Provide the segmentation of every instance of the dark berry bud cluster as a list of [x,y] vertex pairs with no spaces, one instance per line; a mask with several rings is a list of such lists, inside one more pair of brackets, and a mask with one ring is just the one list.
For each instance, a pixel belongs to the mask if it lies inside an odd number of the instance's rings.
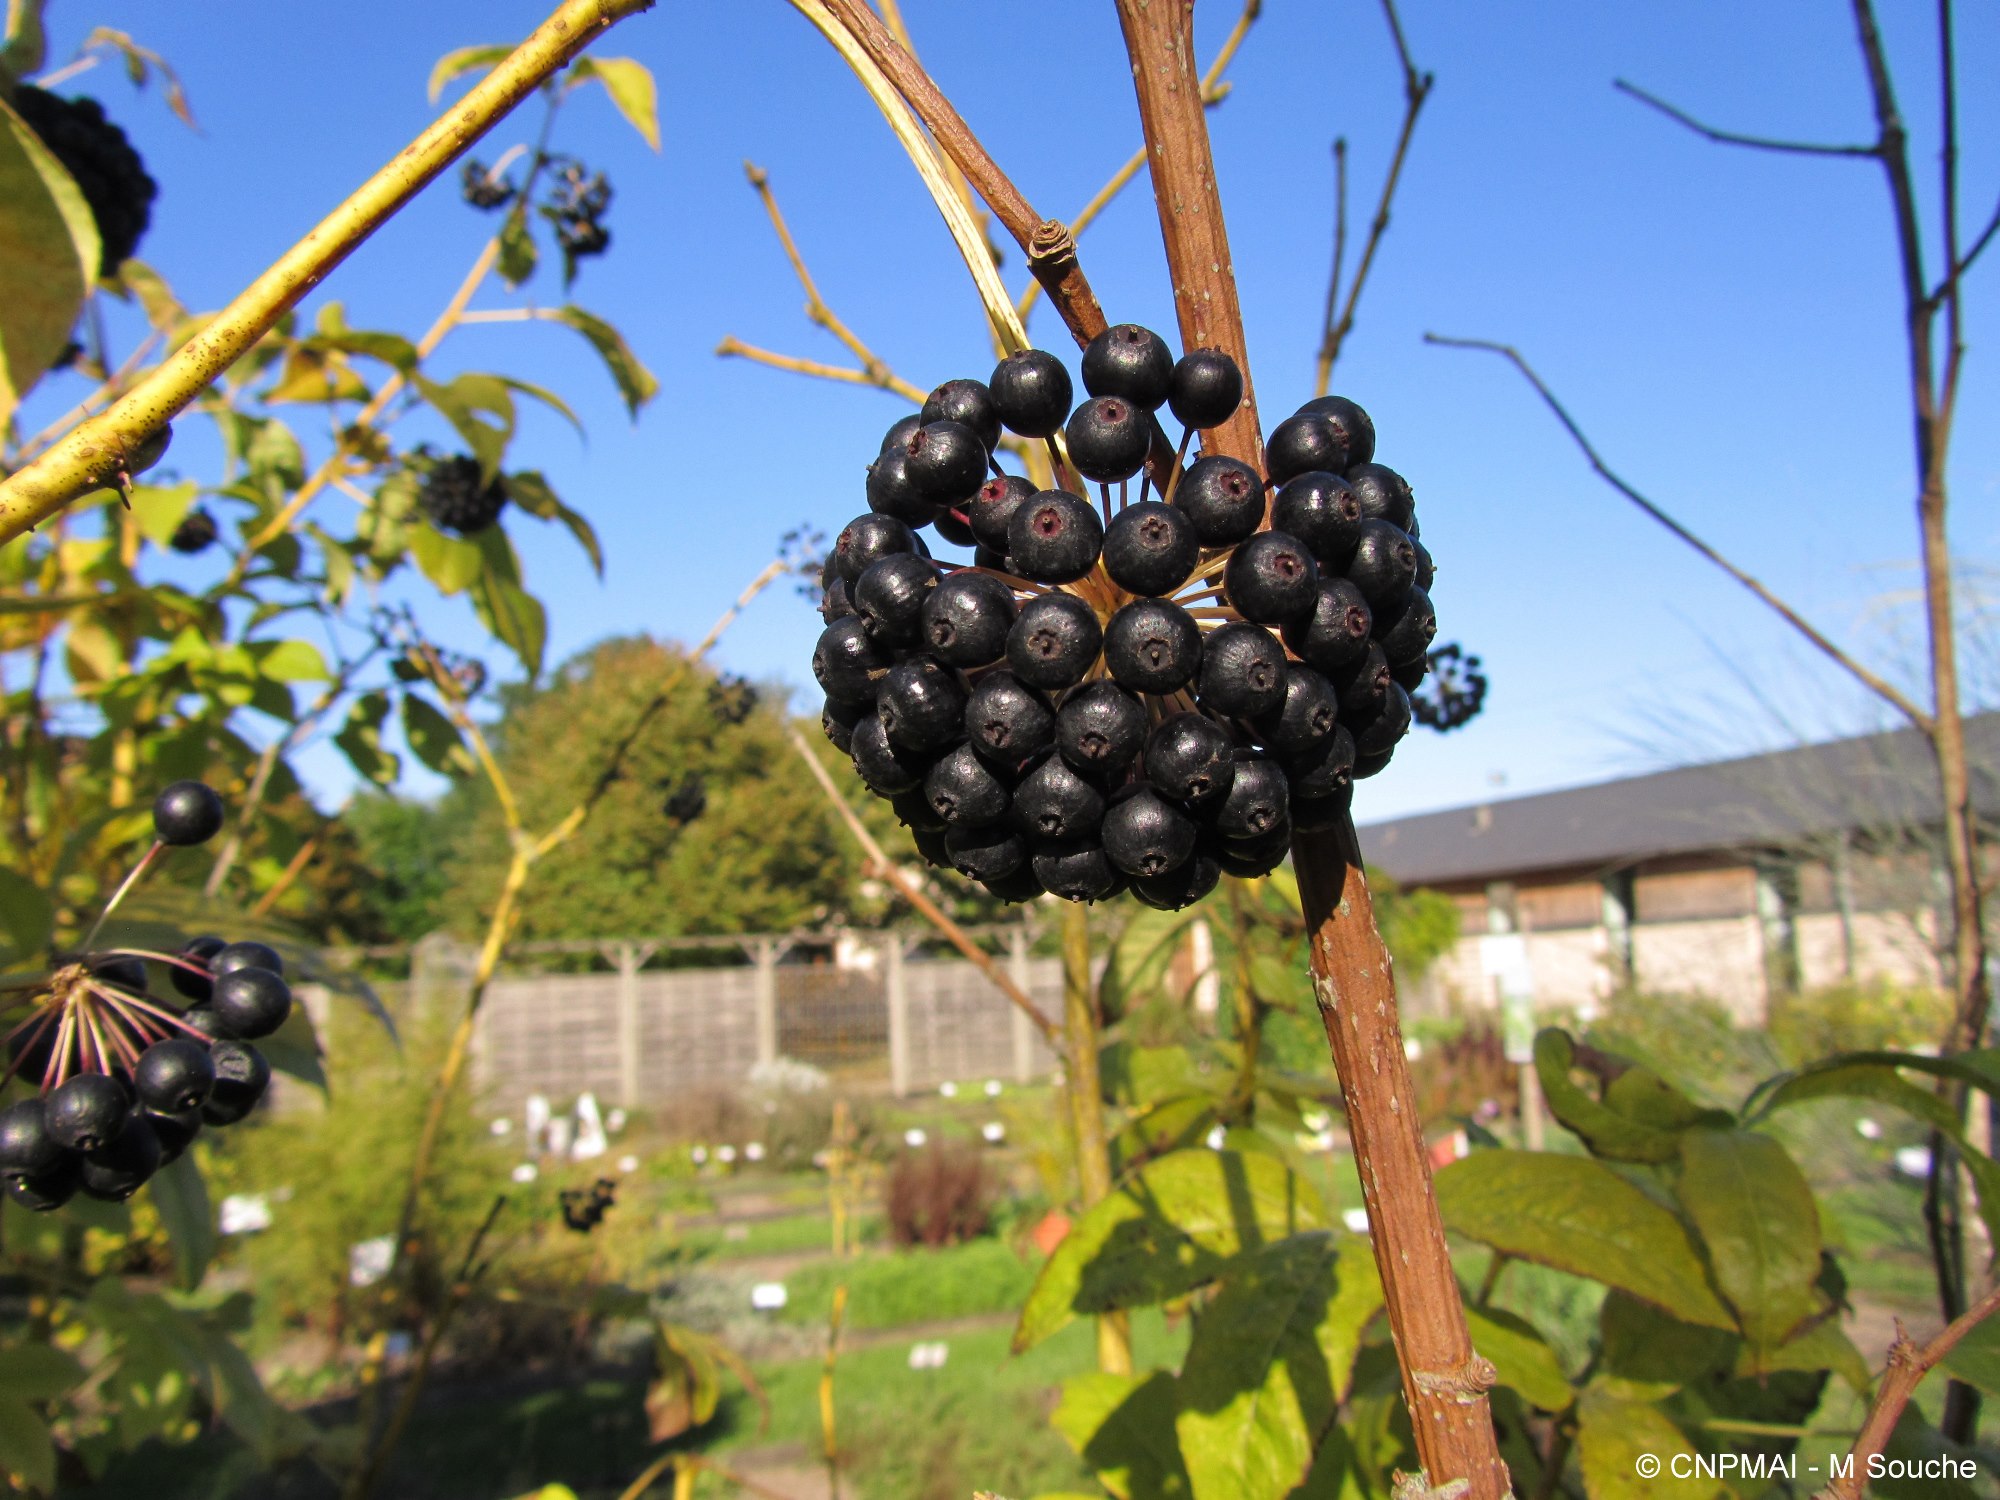
[[[1040,349],[1008,355],[986,381],[950,380],[887,434],[866,482],[869,511],[842,530],[821,574],[823,631],[812,664],[826,698],[822,726],[872,791],[890,800],[930,863],[952,866],[1004,899],[1098,900],[1128,889],[1149,905],[1172,909],[1204,896],[1224,874],[1261,876],[1285,860],[1293,831],[1328,828],[1346,815],[1353,779],[1380,771],[1407,730],[1435,631],[1431,559],[1420,542],[1410,484],[1375,459],[1375,427],[1360,406],[1340,396],[1311,401],[1271,432],[1262,468],[1217,454],[1181,466],[1193,432],[1223,425],[1243,401],[1243,375],[1227,354],[1201,349],[1176,360],[1157,333],[1123,324],[1096,338],[1083,353],[1081,405],[1062,362]],[[1047,442],[1059,487],[1045,490],[999,467],[1002,430]],[[1185,428],[1179,455],[1148,472],[1132,502],[1129,483],[1165,445],[1155,414],[1165,406]],[[939,565],[918,532],[975,549],[972,566]]]
[[587,176],[583,164],[572,161],[564,164],[556,190],[542,212],[555,224],[557,242],[565,257],[566,279],[573,276],[577,260],[606,252],[612,236],[601,220],[611,201],[612,189],[602,173]]
[[218,528],[212,514],[204,507],[197,506],[192,508],[177,525],[169,540],[169,545],[174,551],[188,555],[197,555],[207,550],[218,539]]
[[110,276],[132,254],[150,224],[151,207],[159,189],[123,130],[107,118],[101,104],[90,98],[65,99],[28,84],[17,85],[11,102],[16,111],[75,180],[96,223],[101,243],[99,275]]
[[515,198],[517,189],[504,175],[491,171],[478,159],[467,158],[461,170],[462,196],[467,203],[483,211],[491,211],[505,206]]
[[616,1185],[612,1179],[599,1178],[588,1189],[564,1189],[559,1194],[559,1203],[564,1223],[569,1230],[587,1234],[601,1223],[605,1213],[615,1203]]
[[486,481],[479,461],[467,455],[450,455],[429,461],[419,494],[420,505],[435,527],[469,537],[495,524],[509,497],[499,477]]
[[[5,1032],[7,1060],[0,1087],[16,1077],[40,1083],[36,1093],[0,1108],[0,1182],[13,1202],[38,1212],[58,1208],[77,1193],[110,1201],[124,1200],[186,1149],[204,1125],[227,1126],[244,1119],[263,1096],[270,1078],[270,1065],[252,1043],[279,1030],[293,1007],[280,956],[263,943],[202,936],[174,955],[132,949],[87,950],[63,961],[47,976],[26,987],[27,1013]],[[163,848],[202,843],[221,827],[224,809],[212,789],[191,780],[170,785],[154,802],[157,843],[134,876]],[[148,960],[168,968],[176,998],[149,990]]]

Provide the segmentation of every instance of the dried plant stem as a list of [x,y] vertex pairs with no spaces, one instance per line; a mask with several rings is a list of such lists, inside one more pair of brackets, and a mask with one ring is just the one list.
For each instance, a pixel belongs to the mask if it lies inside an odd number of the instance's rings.
[[1059,1044],[1061,1033],[1055,1024],[990,956],[922,890],[922,886],[888,856],[847,802],[820,759],[795,726],[787,724],[787,737],[842,821],[862,849],[871,870],[889,883],[1011,1002],[1026,1015],[1052,1047]]
[[[1109,1196],[1112,1184],[1099,1065],[1099,1035],[1090,962],[1089,909],[1082,903],[1068,902],[1062,913],[1062,953],[1064,984],[1064,1029],[1065,1087],[1075,1144],[1081,1209],[1086,1212]],[[1131,1375],[1133,1369],[1129,1313],[1121,1309],[1097,1315],[1096,1338],[1098,1369],[1106,1374]]]
[[85,495],[110,484],[142,446],[255,344],[275,323],[376,230],[537,87],[610,26],[651,6],[653,0],[565,0],[520,46],[276,262],[180,349],[105,412],[78,425],[29,465],[0,482],[0,545],[13,540]]
[[927,394],[885,367],[876,373],[778,353],[748,344],[732,335],[719,341],[714,352],[721,357],[739,357],[774,368],[819,379],[882,388],[920,404]]

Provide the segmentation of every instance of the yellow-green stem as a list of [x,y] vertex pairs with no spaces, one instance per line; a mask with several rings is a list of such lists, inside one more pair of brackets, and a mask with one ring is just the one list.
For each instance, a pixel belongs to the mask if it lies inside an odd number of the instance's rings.
[[[1099,1069],[1098,1030],[1092,992],[1088,911],[1082,903],[1068,903],[1063,912],[1062,949],[1064,980],[1064,1037],[1066,1048],[1066,1083],[1074,1132],[1081,1207],[1085,1212],[1110,1195],[1112,1181]],[[1121,1310],[1099,1315],[1096,1322],[1098,1366],[1104,1373],[1131,1374],[1133,1368],[1129,1315]]]

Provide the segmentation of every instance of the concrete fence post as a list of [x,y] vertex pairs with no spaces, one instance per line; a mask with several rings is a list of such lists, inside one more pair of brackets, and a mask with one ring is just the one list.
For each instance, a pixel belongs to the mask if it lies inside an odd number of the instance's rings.
[[884,986],[888,1015],[888,1033],[892,1094],[898,1098],[911,1092],[908,999],[904,962],[904,947],[901,937],[890,936],[881,949],[884,971]]
[[779,1035],[777,1011],[777,966],[781,950],[777,940],[766,938],[757,940],[752,950],[756,973],[754,993],[757,1063],[768,1066],[777,1060]]
[[638,1106],[641,1071],[639,1015],[637,982],[640,959],[635,946],[628,942],[602,945],[599,952],[614,965],[617,973],[616,1008],[616,1043],[618,1066],[618,1099],[621,1107],[630,1110]]
[[[1014,1074],[1017,1082],[1026,1083],[1033,1077],[1034,1037],[1033,1029],[1026,1012],[1015,1006],[1010,1008]],[[1030,984],[1030,939],[1025,924],[1009,932],[1009,976],[1023,993],[1028,993]]]

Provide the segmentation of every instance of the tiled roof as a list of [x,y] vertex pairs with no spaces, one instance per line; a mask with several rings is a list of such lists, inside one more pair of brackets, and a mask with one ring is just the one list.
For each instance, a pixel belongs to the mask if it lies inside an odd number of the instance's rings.
[[[1405,884],[1446,884],[1568,868],[1613,869],[1665,855],[1789,846],[1836,833],[1929,824],[1939,821],[1940,798],[1929,748],[1915,730],[1906,729],[1366,825],[1358,830],[1366,859]],[[2000,812],[2000,711],[1968,718],[1966,729],[1975,807],[1989,816]]]

